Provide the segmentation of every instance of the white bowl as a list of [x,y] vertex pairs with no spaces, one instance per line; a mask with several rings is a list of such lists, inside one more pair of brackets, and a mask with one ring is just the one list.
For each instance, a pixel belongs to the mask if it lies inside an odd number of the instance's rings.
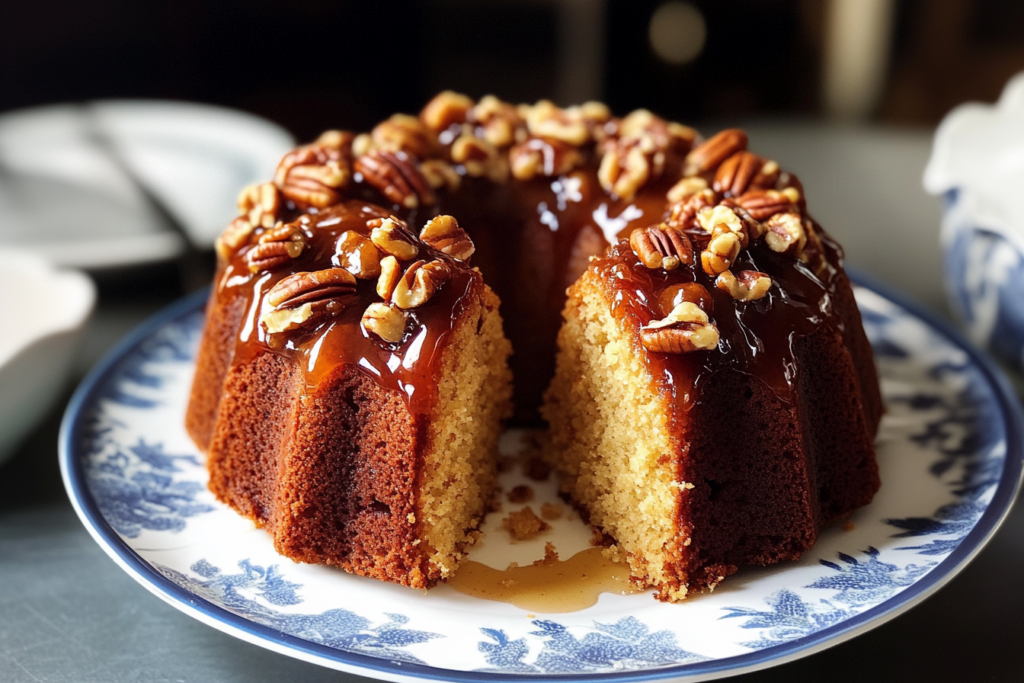
[[0,463],[9,456],[17,444],[44,416],[65,385],[77,339],[92,310],[95,300],[95,288],[91,280],[80,272],[58,270],[34,255],[14,250],[2,249],[0,253],[0,356]]

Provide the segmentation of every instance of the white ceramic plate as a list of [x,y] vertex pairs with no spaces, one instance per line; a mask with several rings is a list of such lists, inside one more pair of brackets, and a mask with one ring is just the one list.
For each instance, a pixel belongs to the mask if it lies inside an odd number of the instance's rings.
[[[942,324],[873,286],[858,286],[857,297],[877,356],[887,408],[877,443],[883,486],[872,504],[852,515],[853,529],[832,526],[799,562],[741,570],[713,592],[673,605],[656,602],[651,595],[604,595],[592,608],[569,614],[530,614],[511,605],[469,598],[443,585],[426,593],[351,575],[327,567],[296,564],[274,553],[269,536],[216,501],[206,489],[204,463],[182,428],[205,294],[183,300],[132,335],[84,382],[68,410],[61,437],[61,460],[67,489],[86,527],[116,562],[157,596],[209,625],[275,651],[333,668],[389,680],[503,681],[516,678],[621,681],[664,679],[704,680],[770,666],[815,652],[883,623],[928,596],[952,578],[980,550],[1005,516],[1020,483],[1022,451],[1020,406],[997,371]],[[525,563],[543,556],[543,541],[552,540],[564,558],[586,546],[587,530],[577,521],[560,521],[551,536],[512,546],[496,527],[503,511],[487,518],[485,541],[470,556],[502,569],[511,558]],[[534,505],[554,498],[553,485],[540,486]]]
[[115,267],[173,258],[185,247],[179,234],[167,231],[134,184],[94,140],[94,129],[109,139],[133,174],[166,205],[197,246],[207,247],[236,214],[234,198],[241,187],[272,176],[279,158],[293,146],[293,137],[277,125],[247,113],[214,106],[172,101],[125,100],[50,106],[7,113],[0,117],[0,244],[30,249],[58,265],[89,268]]

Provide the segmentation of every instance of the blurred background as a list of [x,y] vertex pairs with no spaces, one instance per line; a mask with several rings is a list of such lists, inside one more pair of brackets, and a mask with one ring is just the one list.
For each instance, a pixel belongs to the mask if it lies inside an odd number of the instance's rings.
[[132,97],[180,99],[220,104],[253,112],[282,124],[304,141],[330,125],[364,129],[397,110],[416,112],[438,89],[450,88],[477,97],[491,92],[517,102],[548,97],[564,105],[588,99],[605,99],[617,113],[644,106],[664,116],[687,121],[770,115],[866,120],[905,125],[934,125],[953,105],[969,99],[994,100],[1009,77],[1024,67],[1024,5],[1014,0],[493,0],[334,2],[326,0],[268,1],[124,0],[41,0],[0,6],[4,37],[0,45],[0,111],[71,100]]
[[[244,184],[269,178],[281,152],[330,128],[366,130],[395,111],[415,113],[440,89],[528,102],[548,97],[562,106],[598,98],[620,116],[639,106],[710,133],[729,124],[748,128],[752,149],[798,173],[806,188],[810,212],[843,244],[851,266],[911,297],[941,317],[950,314],[941,242],[942,200],[921,188],[937,126],[952,108],[966,101],[994,102],[1011,76],[1024,70],[1024,2],[1009,0],[444,0],[403,1],[272,0],[0,0],[0,291],[20,293],[0,301],[0,460],[10,457],[0,470],[0,681],[257,680],[339,680],[344,677],[233,640],[159,603],[106,558],[78,522],[61,485],[55,449],[60,418],[73,386],[128,330],[209,277],[213,238],[234,215],[235,192]],[[1019,581],[1024,556],[1024,514],[1019,514],[951,588],[908,614],[848,644],[746,679],[859,681],[869,670],[873,680],[1019,680],[1017,615],[1024,607]],[[26,321],[52,314],[63,337],[51,350],[16,337]],[[53,266],[88,273],[60,280],[66,291],[55,294],[31,281],[56,284]],[[1002,262],[1021,269],[1005,282],[1024,280],[1024,255],[1003,253]],[[1003,360],[1021,367],[1024,309],[1015,347]],[[35,252],[39,262],[3,255],[10,246]],[[44,384],[47,388],[30,402],[22,387]],[[112,651],[137,657],[112,666]],[[56,301],[79,301],[73,312],[52,304]]]

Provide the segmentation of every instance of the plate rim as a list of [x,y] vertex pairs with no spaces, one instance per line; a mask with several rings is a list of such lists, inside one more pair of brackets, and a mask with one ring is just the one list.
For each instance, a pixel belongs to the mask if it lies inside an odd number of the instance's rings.
[[751,672],[789,662],[832,647],[885,623],[926,599],[952,580],[984,548],[1006,518],[1019,491],[1024,473],[1024,411],[1007,378],[994,362],[972,346],[952,324],[900,292],[854,269],[845,269],[851,281],[905,309],[966,354],[992,390],[1006,431],[1006,456],[994,496],[973,529],[952,552],[919,581],[889,599],[849,619],[793,641],[730,657],[643,670],[572,674],[527,674],[465,671],[394,661],[332,648],[288,635],[234,614],[190,592],[166,578],[140,556],[108,525],[86,485],[80,449],[84,409],[92,404],[117,364],[164,324],[203,307],[209,296],[209,287],[187,295],[148,318],[112,348],[81,382],[65,410],[58,437],[60,468],[66,491],[83,525],[105,552],[136,581],[172,606],[210,626],[255,645],[314,664],[351,673],[394,681],[450,680],[465,683],[489,683],[520,679],[535,681],[599,681],[610,683],[662,680],[698,681]]

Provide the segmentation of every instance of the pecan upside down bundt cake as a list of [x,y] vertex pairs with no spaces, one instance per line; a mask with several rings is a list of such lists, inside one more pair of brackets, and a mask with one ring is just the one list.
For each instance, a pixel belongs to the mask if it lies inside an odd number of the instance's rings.
[[242,191],[239,215],[217,242],[219,263],[187,416],[188,431],[208,456],[211,489],[220,499],[268,530],[281,554],[411,586],[426,588],[454,572],[493,496],[497,435],[513,406],[516,424],[537,423],[539,408],[551,426],[551,453],[563,492],[629,563],[636,584],[657,587],[660,599],[679,600],[690,590],[712,587],[738,566],[799,557],[826,523],[869,502],[879,485],[872,444],[882,409],[875,370],[838,247],[807,214],[800,183],[775,163],[747,151],[744,132],[730,129],[702,142],[693,130],[640,110],[620,119],[596,102],[564,109],[547,102],[515,106],[489,96],[477,102],[448,91],[433,99],[418,116],[395,115],[362,136],[332,131],[284,156],[272,181]]

